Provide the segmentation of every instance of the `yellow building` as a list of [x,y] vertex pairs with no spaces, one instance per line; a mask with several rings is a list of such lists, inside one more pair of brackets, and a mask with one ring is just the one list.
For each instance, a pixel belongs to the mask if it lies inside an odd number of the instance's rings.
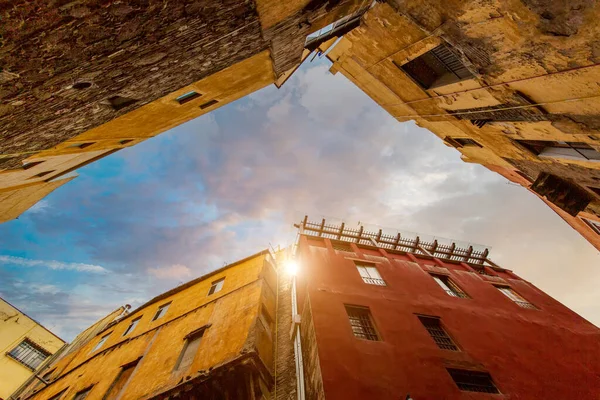
[[[307,55],[303,48],[308,35],[348,15],[360,15],[366,9],[364,0],[347,0],[340,2],[299,0],[277,1],[272,0],[208,2],[204,11],[187,10],[176,18],[164,16],[160,7],[148,6],[141,15],[148,20],[143,23],[131,17],[132,10],[127,6],[98,7],[95,1],[87,0],[62,7],[58,12],[66,18],[59,23],[45,18],[57,12],[52,4],[40,4],[36,14],[27,13],[28,23],[39,28],[48,23],[49,34],[36,37],[35,43],[31,43],[26,31],[17,26],[12,32],[9,25],[27,8],[18,6],[8,10],[3,29],[13,33],[4,35],[0,58],[6,49],[20,47],[24,55],[29,45],[34,53],[44,47],[43,60],[37,60],[31,68],[37,70],[42,63],[52,76],[45,82],[28,73],[26,57],[6,56],[7,63],[0,72],[0,201],[0,223],[15,218],[58,187],[74,179],[69,174],[75,170],[126,147],[132,146],[238,99],[271,84],[281,86]],[[73,12],[84,26],[97,28],[98,46],[87,46],[83,31],[71,28]],[[64,50],[56,50],[56,34],[73,43],[68,54],[81,54],[85,59],[79,62],[64,56]],[[105,37],[105,33],[112,30],[129,38],[123,41],[115,41]],[[155,31],[150,34],[145,29],[155,23]],[[107,19],[100,27],[95,25],[101,19]],[[162,36],[157,45],[154,35]],[[72,62],[72,69],[64,68]]]
[[334,63],[330,71],[342,73],[399,121],[415,120],[418,125],[428,129],[460,152],[464,161],[478,163],[526,187],[539,196],[594,245],[600,250],[600,91],[600,62],[596,39],[600,33],[600,26],[596,23],[600,10],[600,2],[583,2],[569,9],[554,1],[543,2],[467,1],[389,0],[375,5],[363,15],[360,26],[344,36],[326,55]]
[[241,398],[254,399],[267,398],[274,383],[275,322],[277,299],[277,273],[269,251],[265,250],[196,279],[154,298],[130,313],[121,313],[117,310],[103,320],[112,322],[97,324],[82,334],[79,346],[48,365],[39,374],[47,383],[33,382],[13,397],[21,399],[60,400],[130,399],[179,397],[184,398]]
[[37,322],[6,301],[0,298],[0,399],[7,399],[15,389],[29,378],[36,369],[47,359],[64,345],[64,341]]

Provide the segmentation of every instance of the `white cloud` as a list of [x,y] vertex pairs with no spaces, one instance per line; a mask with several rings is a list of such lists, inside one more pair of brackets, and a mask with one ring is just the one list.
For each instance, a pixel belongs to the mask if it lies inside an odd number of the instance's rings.
[[176,279],[189,278],[192,274],[192,270],[188,267],[184,265],[180,264],[174,264],[166,267],[156,268],[149,268],[148,271],[149,273],[158,278]]
[[0,256],[0,263],[4,264],[28,267],[45,267],[54,270],[65,270],[96,273],[107,273],[108,271],[104,268],[97,265],[81,263],[71,263],[52,260],[38,260],[19,257],[11,256]]

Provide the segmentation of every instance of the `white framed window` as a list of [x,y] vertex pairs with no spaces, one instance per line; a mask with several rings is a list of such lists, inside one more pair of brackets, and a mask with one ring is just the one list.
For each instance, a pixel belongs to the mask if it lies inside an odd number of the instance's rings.
[[112,332],[103,336],[100,340],[92,350],[92,352],[94,352],[101,348],[106,341],[108,339]]
[[125,336],[132,332],[138,324],[141,318],[142,317],[135,318],[137,319],[132,320],[130,324],[123,334],[123,336]]
[[357,262],[356,267],[360,275],[364,282],[368,284],[382,286],[386,286],[386,282],[383,279],[374,265],[364,264],[358,264]]
[[431,275],[436,282],[449,296],[463,298],[468,298],[469,296],[456,284],[447,276],[443,275]]
[[594,221],[586,218],[582,218],[583,221],[596,233],[600,235],[600,222]]
[[225,278],[222,278],[213,282],[212,283],[208,293],[208,295],[211,295],[220,291],[221,290],[222,290]]
[[504,286],[496,286],[497,289],[507,297],[518,305],[523,308],[533,309],[537,309],[535,306],[516,293],[512,288]]
[[166,304],[160,306],[157,311],[152,320],[153,321],[163,317],[166,313],[171,303],[170,302]]

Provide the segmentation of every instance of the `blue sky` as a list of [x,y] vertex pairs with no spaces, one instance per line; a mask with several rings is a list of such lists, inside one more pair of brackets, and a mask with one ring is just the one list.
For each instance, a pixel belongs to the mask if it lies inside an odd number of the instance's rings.
[[429,132],[411,123],[398,123],[343,76],[330,74],[325,60],[303,66],[280,90],[271,86],[145,142],[112,155],[79,170],[80,177],[54,192],[16,220],[0,225],[0,295],[67,339],[116,307],[126,303],[135,306],[169,288],[272,245],[290,245],[295,233],[292,225],[306,214],[319,218],[326,216],[490,245],[492,259],[540,287],[594,323],[600,326],[599,253],[537,198],[481,166],[462,163],[456,150],[449,148]]

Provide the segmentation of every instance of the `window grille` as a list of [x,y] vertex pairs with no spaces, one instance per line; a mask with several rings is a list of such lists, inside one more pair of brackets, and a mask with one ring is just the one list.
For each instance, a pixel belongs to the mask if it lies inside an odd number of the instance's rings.
[[334,250],[349,252],[354,252],[354,251],[349,243],[346,243],[338,241],[333,241],[332,239],[331,243]]
[[35,370],[46,358],[50,356],[50,353],[42,349],[29,340],[25,339],[21,343],[8,353],[8,357],[9,356],[29,368]]
[[454,369],[447,369],[453,380],[460,390],[473,392],[492,393],[500,393],[494,384],[489,373],[485,372]]
[[368,284],[382,286],[386,286],[386,282],[383,280],[378,271],[377,268],[371,265],[360,264],[356,264],[357,269],[364,282]]
[[132,320],[130,324],[123,334],[123,336],[125,336],[132,332],[140,321],[141,317],[135,318],[137,319]]
[[434,279],[438,284],[449,296],[463,298],[469,298],[469,296],[457,285],[448,277],[444,275],[432,275]]
[[467,69],[460,58],[445,43],[441,45],[399,67],[424,89],[429,89],[459,82],[466,79],[470,79],[474,77],[472,73]]
[[454,343],[448,335],[441,325],[439,318],[434,317],[418,316],[419,319],[439,348],[447,350],[459,351],[458,347]]
[[211,295],[218,292],[222,289],[224,282],[224,278],[219,279],[219,280],[212,282],[211,286],[209,290],[208,295]]
[[346,306],[346,310],[354,336],[362,339],[376,341],[380,340],[373,323],[369,309],[364,307],[350,306]]
[[164,316],[166,313],[171,303],[167,303],[159,307],[157,311],[152,320],[153,321],[154,321]]
[[534,305],[530,303],[522,297],[509,287],[503,287],[497,287],[498,290],[518,305],[523,308],[532,309],[537,309]]

